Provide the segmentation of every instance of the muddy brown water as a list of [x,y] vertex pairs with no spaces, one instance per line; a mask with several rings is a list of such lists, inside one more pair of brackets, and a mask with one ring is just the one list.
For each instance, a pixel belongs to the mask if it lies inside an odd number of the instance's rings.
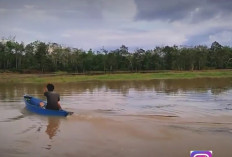
[[213,157],[227,157],[232,156],[232,78],[205,78],[203,79],[163,80],[141,81],[129,81],[97,82],[97,81],[73,83],[61,83],[55,84],[55,91],[59,92],[61,96],[61,104],[64,109],[75,112],[72,116],[66,117],[50,117],[37,115],[26,110],[23,100],[23,94],[29,94],[43,99],[43,84],[0,84],[0,156],[11,156],[15,157],[28,156],[51,156],[57,157],[62,156],[98,157],[102,156],[111,157],[139,157],[143,156],[150,157],[158,156],[165,157],[189,157],[191,150],[213,150]]

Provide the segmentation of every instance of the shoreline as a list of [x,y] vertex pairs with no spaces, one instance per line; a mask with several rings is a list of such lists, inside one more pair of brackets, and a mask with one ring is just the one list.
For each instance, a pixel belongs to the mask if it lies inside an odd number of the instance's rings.
[[9,73],[0,73],[0,83],[8,83],[6,82],[15,83],[45,83],[49,82],[58,83],[69,83],[73,82],[94,81],[129,81],[144,80],[165,79],[184,79],[205,78],[232,78],[232,69],[227,69],[229,70],[213,70],[191,71],[159,71],[155,72],[127,73],[123,73],[101,74],[91,74],[85,75],[87,74],[69,73],[59,73],[37,74],[31,74]]

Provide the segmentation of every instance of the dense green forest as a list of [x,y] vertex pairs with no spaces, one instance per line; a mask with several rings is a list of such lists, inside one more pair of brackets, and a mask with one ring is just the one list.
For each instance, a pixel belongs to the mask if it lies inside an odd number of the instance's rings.
[[223,69],[232,68],[232,48],[227,46],[222,46],[216,41],[212,43],[211,47],[203,46],[201,45],[193,47],[170,46],[156,47],[151,50],[138,49],[133,52],[129,52],[127,47],[124,45],[117,49],[110,51],[103,49],[94,53],[92,50],[86,51],[76,48],[64,47],[56,43],[48,43],[37,41],[28,44],[20,43],[14,40],[2,40],[0,43],[0,71],[36,72],[49,72],[62,71],[84,73],[92,71],[112,72],[117,71],[128,71],[135,72],[153,70],[193,70],[216,69]]

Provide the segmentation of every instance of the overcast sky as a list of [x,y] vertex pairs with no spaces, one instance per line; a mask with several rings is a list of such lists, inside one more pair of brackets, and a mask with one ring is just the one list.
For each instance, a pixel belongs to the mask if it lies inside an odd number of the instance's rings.
[[123,44],[132,49],[140,48],[151,49],[157,46],[176,45],[185,45],[189,46],[200,45],[211,45],[212,42],[217,41],[223,45],[232,46],[232,1],[228,0],[0,0],[0,37],[16,36],[16,40],[28,43],[37,40],[45,42],[54,42],[77,48],[100,50],[103,46],[107,49],[119,48]]

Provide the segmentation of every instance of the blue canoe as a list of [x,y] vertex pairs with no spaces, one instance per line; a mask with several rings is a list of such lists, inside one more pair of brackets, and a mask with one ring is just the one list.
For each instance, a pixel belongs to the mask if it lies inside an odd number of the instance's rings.
[[35,113],[42,115],[53,116],[63,116],[67,117],[65,116],[70,115],[74,112],[70,112],[63,110],[48,110],[50,109],[41,108],[39,104],[41,103],[39,102],[44,102],[46,106],[46,102],[45,102],[42,100],[28,95],[24,95],[24,99],[26,106],[27,110],[28,110]]

